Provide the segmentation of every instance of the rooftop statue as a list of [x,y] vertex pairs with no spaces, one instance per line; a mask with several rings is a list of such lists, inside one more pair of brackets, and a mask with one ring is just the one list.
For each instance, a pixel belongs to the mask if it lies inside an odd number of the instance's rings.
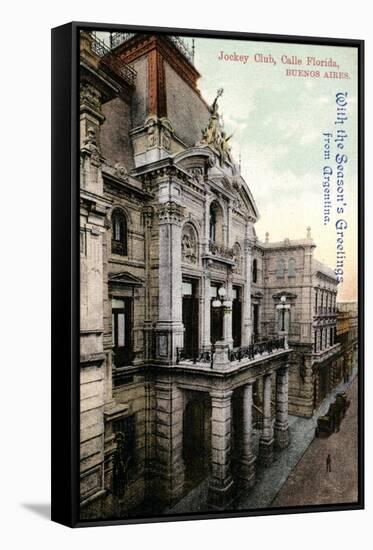
[[201,144],[214,146],[219,155],[220,165],[227,161],[232,163],[231,153],[230,155],[231,148],[228,142],[232,136],[227,137],[222,125],[221,118],[218,112],[218,99],[223,95],[223,88],[220,88],[217,92],[217,94],[212,104],[209,108],[210,116],[207,127],[202,132],[202,139]]

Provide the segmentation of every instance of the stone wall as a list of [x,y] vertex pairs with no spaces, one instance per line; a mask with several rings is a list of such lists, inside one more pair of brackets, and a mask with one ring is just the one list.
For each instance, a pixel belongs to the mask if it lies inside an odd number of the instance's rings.
[[103,105],[102,109],[105,120],[101,128],[100,138],[102,153],[107,160],[114,166],[118,163],[123,164],[129,172],[134,167],[134,163],[132,147],[132,143],[129,133],[132,127],[132,119],[133,115],[130,105],[119,97],[117,97]]
[[202,139],[202,130],[206,127],[209,117],[209,113],[207,105],[203,100],[174,70],[166,61],[165,63],[166,88],[167,98],[167,111],[168,117],[171,121],[177,135],[187,146],[193,146]]

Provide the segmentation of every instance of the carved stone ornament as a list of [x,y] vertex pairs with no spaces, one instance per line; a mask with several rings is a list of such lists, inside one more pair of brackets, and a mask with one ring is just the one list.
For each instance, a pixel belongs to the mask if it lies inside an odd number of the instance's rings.
[[241,249],[238,243],[236,243],[233,248],[233,259],[235,263],[235,264],[232,269],[233,273],[241,274],[242,270],[242,260]]
[[146,127],[147,125],[147,145],[148,149],[155,147],[157,145],[158,137],[158,130],[156,122],[153,118],[152,118],[147,121]]
[[204,180],[203,171],[204,170],[200,167],[196,167],[189,170],[189,173],[195,182],[202,184]]
[[181,241],[182,253],[182,261],[185,262],[195,264],[197,263],[197,242],[195,232],[193,228],[190,224],[186,224],[183,229],[182,237]]
[[160,205],[159,206],[158,214],[159,216],[159,220],[167,223],[171,223],[175,222],[179,223],[181,221],[183,214],[183,207],[173,201],[169,201]]
[[86,138],[85,138],[83,147],[85,150],[90,152],[92,161],[93,160],[98,161],[100,160],[100,152],[99,148],[97,144],[97,138],[96,131],[94,127],[90,126],[87,130]]
[[91,85],[87,83],[82,83],[80,86],[80,100],[81,106],[87,106],[96,111],[101,113],[101,96],[100,92]]
[[116,176],[124,180],[128,180],[128,173],[127,169],[124,164],[123,164],[119,162],[115,164],[115,168],[114,166]]
[[172,150],[171,149],[171,135],[169,131],[170,130],[164,129],[163,132],[163,138],[162,136],[163,143],[163,147],[168,151]]

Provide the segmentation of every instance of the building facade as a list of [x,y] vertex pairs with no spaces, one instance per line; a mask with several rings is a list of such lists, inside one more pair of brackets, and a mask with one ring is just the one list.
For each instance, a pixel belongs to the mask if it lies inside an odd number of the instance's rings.
[[170,507],[201,482],[207,482],[209,509],[228,509],[238,487],[248,489],[255,483],[256,463],[270,467],[275,449],[281,450],[289,444],[288,413],[311,416],[331,387],[324,374],[335,384],[334,369],[342,344],[336,341],[336,307],[337,281],[333,271],[316,261],[310,230],[304,240],[274,243],[258,241],[254,227],[259,214],[251,192],[232,156],[219,111],[220,89],[212,105],[206,104],[197,87],[199,75],[184,44],[176,37],[112,34],[110,48],[92,33],[82,32],[80,41],[81,185],[80,199],[81,309],[81,517],[118,517],[145,511],[157,513]]

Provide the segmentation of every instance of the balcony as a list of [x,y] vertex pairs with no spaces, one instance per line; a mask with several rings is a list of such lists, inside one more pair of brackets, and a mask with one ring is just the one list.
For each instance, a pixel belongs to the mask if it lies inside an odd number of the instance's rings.
[[208,245],[208,249],[209,253],[212,257],[216,257],[218,259],[228,260],[230,262],[234,263],[234,249],[232,248],[227,247],[212,240],[210,240]]
[[111,48],[102,40],[98,37],[96,33],[92,32],[91,35],[91,49],[100,58],[101,64],[121,78],[128,84],[133,87],[135,84],[137,73],[133,68],[125,63],[113,53]]
[[[235,348],[229,350],[229,361],[231,367],[246,366],[252,362],[256,362],[260,359],[266,359],[281,351],[289,351],[285,346],[285,342],[284,338],[275,338],[265,341],[256,343],[246,346]],[[193,367],[194,366],[204,369],[208,368],[210,370],[214,370],[214,358],[215,350],[214,345],[190,351],[187,351],[183,348],[177,348],[177,358],[176,363],[177,365]]]
[[246,359],[253,360],[260,356],[269,355],[278,351],[285,348],[285,338],[278,338],[252,344],[248,346],[236,348],[230,351],[229,357],[231,362],[237,361],[240,362]]
[[[165,35],[164,38],[168,39],[190,63],[194,64],[194,41],[191,48],[184,39],[178,36],[173,36]],[[111,33],[110,40],[110,46],[112,50],[135,36],[135,33],[121,33]]]

